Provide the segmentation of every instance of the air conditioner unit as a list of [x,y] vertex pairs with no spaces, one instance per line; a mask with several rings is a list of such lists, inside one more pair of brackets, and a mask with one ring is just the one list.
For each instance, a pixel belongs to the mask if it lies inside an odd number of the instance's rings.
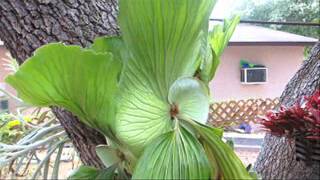
[[268,79],[268,69],[265,67],[255,67],[251,68],[242,68],[241,71],[241,83],[244,84],[263,84],[267,83]]

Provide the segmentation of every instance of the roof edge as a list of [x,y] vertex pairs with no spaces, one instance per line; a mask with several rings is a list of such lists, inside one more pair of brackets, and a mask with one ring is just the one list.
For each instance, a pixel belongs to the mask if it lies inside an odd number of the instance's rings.
[[320,42],[320,41],[312,42],[304,42],[298,41],[300,42],[295,42],[289,41],[291,42],[229,42],[228,46],[312,46],[319,42]]

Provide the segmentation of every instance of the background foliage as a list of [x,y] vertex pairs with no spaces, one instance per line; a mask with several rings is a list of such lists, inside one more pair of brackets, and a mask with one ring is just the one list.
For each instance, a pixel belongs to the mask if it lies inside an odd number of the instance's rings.
[[[255,20],[269,21],[292,22],[320,22],[320,15],[319,0],[262,0],[245,0],[234,9],[242,14],[242,19]],[[284,31],[294,33],[301,35],[319,38],[320,32],[319,27],[314,26],[310,27],[304,26],[299,26],[277,25],[263,25],[266,27],[270,27],[275,29]]]

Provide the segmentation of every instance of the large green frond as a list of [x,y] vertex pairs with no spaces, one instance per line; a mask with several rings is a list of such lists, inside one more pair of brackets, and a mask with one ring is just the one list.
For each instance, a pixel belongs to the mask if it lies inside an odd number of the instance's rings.
[[119,23],[123,38],[135,60],[130,64],[140,68],[141,74],[155,94],[163,100],[166,100],[168,91],[172,83],[178,78],[182,76],[193,76],[197,67],[197,57],[201,43],[201,39],[202,31],[208,31],[207,27],[209,16],[212,10],[213,0],[187,0],[183,1],[179,0],[120,0],[120,6]]
[[200,136],[202,137],[202,141],[201,142],[204,146],[207,155],[211,162],[212,163],[217,165],[219,169],[219,173],[223,178],[224,179],[253,179],[249,174],[241,161],[237,156],[229,145],[223,142],[210,127],[201,127],[199,130]]
[[183,1],[179,0],[120,0],[120,6],[119,23],[123,38],[128,50],[130,51],[130,60],[125,64],[121,81],[121,89],[120,104],[117,119],[118,120],[117,131],[119,138],[139,151],[143,150],[144,146],[153,139],[159,135],[169,131],[173,128],[170,113],[171,104],[168,101],[169,88],[179,77],[193,77],[200,62],[197,57],[199,53],[203,31],[207,32],[207,24],[214,0],[187,0]]
[[90,50],[86,50],[76,46],[66,46],[60,43],[53,43],[40,48],[35,52],[34,56],[28,59],[15,74],[7,77],[6,81],[17,90],[20,97],[25,101],[33,105],[40,106],[60,106],[72,112],[76,115],[84,122],[92,127],[99,129],[107,134],[115,115],[114,99],[118,88],[118,77],[121,70],[121,65],[120,61],[114,59],[112,53],[96,53]]
[[210,34],[210,43],[213,50],[218,57],[220,57],[224,50],[227,46],[230,39],[236,27],[240,21],[240,16],[236,16],[231,19],[226,19],[223,24],[214,26],[213,29],[213,30]]
[[123,177],[120,171],[121,169],[118,164],[116,164],[104,169],[97,169],[93,167],[83,165],[76,169],[71,172],[68,178],[68,180],[77,180],[81,179],[94,180],[103,180],[114,179],[112,180],[121,179],[129,179],[126,177],[127,178],[123,178]]
[[137,165],[133,175],[133,179],[210,179],[210,167],[209,163],[204,151],[201,145],[195,137],[185,129],[183,127],[179,127],[173,131],[167,133],[162,135],[156,139],[150,144],[146,148]]
[[231,19],[230,20],[226,19],[223,24],[215,25],[212,32],[210,32],[209,36],[209,40],[208,40],[210,45],[205,44],[203,48],[207,50],[203,50],[203,54],[206,54],[206,56],[202,57],[201,73],[200,74],[201,79],[207,83],[212,80],[214,76],[218,66],[220,63],[220,58],[224,50],[227,46],[230,39],[236,27],[240,21],[240,16],[236,16]]

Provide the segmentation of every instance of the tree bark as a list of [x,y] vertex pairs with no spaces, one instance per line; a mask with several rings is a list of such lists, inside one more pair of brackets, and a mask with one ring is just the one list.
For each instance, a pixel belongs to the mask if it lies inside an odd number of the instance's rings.
[[[90,1],[82,0],[0,0],[0,38],[12,55],[20,64],[32,55],[33,51],[39,47],[50,42],[63,42],[67,44],[76,44],[84,47],[89,45],[95,37],[105,35],[116,35],[120,32],[116,22],[116,16],[118,11],[117,0],[94,0]],[[104,166],[95,153],[95,146],[99,144],[106,144],[104,136],[97,131],[86,126],[70,113],[63,109],[59,108],[53,108],[54,113],[64,127],[79,154],[82,161],[85,165],[91,165],[100,168]]]
[[[306,166],[306,164],[300,161],[296,161],[295,156],[295,149],[293,144],[289,142],[286,138],[281,138],[277,137],[267,134],[264,141],[261,151],[255,164],[255,168],[257,172],[261,175],[263,179],[298,179],[302,180],[307,179],[320,179],[320,167],[319,163],[315,163],[310,166]],[[281,104],[287,106],[291,106],[300,98],[306,95],[310,95],[315,91],[320,89],[320,42],[314,46],[308,59],[304,61],[301,67],[287,85],[284,91],[281,96],[280,101]]]

